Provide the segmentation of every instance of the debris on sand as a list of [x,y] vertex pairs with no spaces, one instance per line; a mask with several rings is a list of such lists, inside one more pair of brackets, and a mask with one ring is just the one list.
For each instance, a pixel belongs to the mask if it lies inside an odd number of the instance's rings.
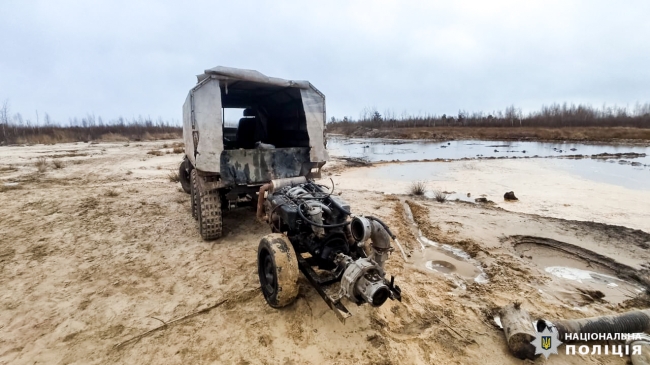
[[346,161],[347,164],[351,166],[371,166],[372,164],[373,163],[368,160],[363,158],[349,157],[339,157],[339,159]]
[[[499,312],[499,317],[504,329],[508,347],[513,355],[520,359],[528,359],[532,360],[539,354],[543,354],[547,357],[551,354],[558,354],[557,347],[565,342],[570,342],[585,338],[589,339],[602,337],[611,339],[622,334],[641,339],[640,333],[650,330],[650,310],[639,310],[618,314],[572,320],[559,320],[551,322],[541,319],[534,321],[528,311],[522,308],[520,303],[516,302],[502,307]],[[546,333],[549,333],[547,346],[534,340]],[[555,340],[550,339],[552,333]]]
[[531,360],[535,358],[535,348],[532,343],[535,338],[534,328],[531,324],[532,320],[528,312],[521,308],[521,303],[517,302],[504,306],[499,313],[499,317],[503,327],[508,346],[513,355],[520,359],[529,359]]
[[517,201],[518,199],[515,195],[513,191],[509,191],[511,192],[506,192],[504,195],[504,200],[509,201]]

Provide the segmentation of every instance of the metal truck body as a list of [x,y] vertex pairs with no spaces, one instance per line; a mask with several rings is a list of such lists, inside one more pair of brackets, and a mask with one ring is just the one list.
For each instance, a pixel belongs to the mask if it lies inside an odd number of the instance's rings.
[[[230,188],[240,185],[262,184],[274,179],[309,175],[314,168],[315,175],[328,159],[324,138],[325,118],[325,96],[307,81],[297,81],[268,77],[256,71],[231,68],[218,66],[198,75],[198,82],[189,92],[183,106],[183,131],[187,160],[203,175],[219,175],[219,187]],[[224,108],[247,108],[234,134],[224,125]]]

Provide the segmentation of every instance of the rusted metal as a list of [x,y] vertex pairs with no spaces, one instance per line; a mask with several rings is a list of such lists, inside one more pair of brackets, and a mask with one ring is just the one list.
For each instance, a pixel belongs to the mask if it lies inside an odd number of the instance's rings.
[[204,175],[201,171],[197,170],[197,176],[196,180],[199,188],[203,191],[208,191],[216,189],[224,188],[223,182],[218,179],[218,176],[212,175]]
[[265,222],[270,222],[270,217],[265,217],[264,209],[265,193],[268,191],[272,192],[276,189],[286,186],[292,186],[303,183],[307,181],[304,176],[295,177],[280,179],[276,179],[272,180],[268,183],[261,186],[259,190],[258,200],[257,205],[257,217],[260,221]]
[[324,290],[323,283],[319,282],[318,277],[307,261],[298,254],[298,262],[300,270],[312,285],[326,303],[335,313],[339,320],[343,323],[352,315],[345,306],[341,303],[340,298],[333,298]]
[[271,182],[266,184],[262,185],[259,190],[258,200],[257,205],[257,217],[260,221],[264,221],[265,220],[264,213],[264,207],[265,195],[266,191],[270,189],[272,186]]

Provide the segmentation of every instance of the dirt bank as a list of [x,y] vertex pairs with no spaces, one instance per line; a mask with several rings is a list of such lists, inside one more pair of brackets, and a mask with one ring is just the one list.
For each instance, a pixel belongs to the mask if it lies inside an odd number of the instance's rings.
[[[111,143],[0,148],[0,284],[4,289],[0,298],[0,363],[122,363],[183,364],[187,363],[262,364],[521,364],[508,353],[501,331],[490,323],[490,313],[496,307],[518,299],[534,314],[552,318],[574,318],[622,311],[626,308],[645,305],[645,301],[610,302],[608,296],[596,299],[580,291],[579,285],[553,276],[515,248],[525,243],[520,237],[538,237],[563,243],[584,261],[604,256],[604,271],[643,287],[650,237],[645,232],[600,224],[564,220],[476,205],[411,201],[414,217],[430,240],[468,250],[489,279],[485,284],[467,280],[462,288],[454,276],[443,275],[417,263],[424,251],[408,227],[411,223],[402,203],[408,197],[345,189],[339,190],[356,212],[376,215],[392,226],[410,256],[406,263],[397,252],[390,257],[388,270],[396,275],[404,296],[403,302],[390,302],[380,308],[349,306],[354,315],[344,326],[303,278],[298,301],[281,311],[268,307],[260,293],[255,261],[258,240],[271,230],[256,222],[253,211],[245,209],[227,212],[224,217],[225,237],[215,242],[202,242],[190,213],[189,196],[167,177],[181,159],[179,154],[167,154],[162,141],[137,144]],[[558,363],[624,364],[627,359],[600,355],[574,356],[558,355]],[[116,349],[115,345],[175,319],[225,301],[221,305]],[[39,156],[47,156],[45,172],[38,173],[35,165]],[[635,269],[641,276],[631,279],[620,267]],[[54,166],[55,159],[62,162],[60,169]],[[347,170],[338,170],[342,180]],[[161,156],[147,152],[161,150]]]
[[574,127],[552,128],[526,127],[501,128],[497,127],[488,128],[484,127],[428,127],[406,128],[367,128],[363,127],[345,128],[329,127],[327,133],[338,134],[351,137],[376,138],[412,139],[424,139],[441,141],[466,139],[479,140],[486,140],[551,141],[599,142],[618,143],[639,143],[646,144],[650,143],[650,129],[622,127]]

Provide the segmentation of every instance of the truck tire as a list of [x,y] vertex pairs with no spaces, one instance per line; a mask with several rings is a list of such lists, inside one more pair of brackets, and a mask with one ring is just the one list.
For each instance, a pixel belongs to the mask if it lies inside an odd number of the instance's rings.
[[186,193],[191,194],[191,188],[192,184],[191,179],[191,170],[193,170],[189,161],[184,159],[179,166],[179,178],[182,188]]
[[296,254],[292,245],[285,235],[277,233],[271,233],[262,238],[258,247],[258,273],[262,292],[267,303],[274,308],[280,308],[291,304],[297,296],[299,289],[298,283],[299,269]]
[[199,200],[198,197],[198,189],[196,171],[197,170],[193,169],[190,174],[191,178],[191,194],[190,192],[191,200],[191,208],[192,216],[194,219],[198,219],[198,209],[197,204]]
[[219,190],[215,189],[204,191],[198,185],[198,194],[194,199],[198,198],[197,204],[199,227],[200,234],[204,240],[212,240],[220,238],[222,235],[222,220],[221,197]]

